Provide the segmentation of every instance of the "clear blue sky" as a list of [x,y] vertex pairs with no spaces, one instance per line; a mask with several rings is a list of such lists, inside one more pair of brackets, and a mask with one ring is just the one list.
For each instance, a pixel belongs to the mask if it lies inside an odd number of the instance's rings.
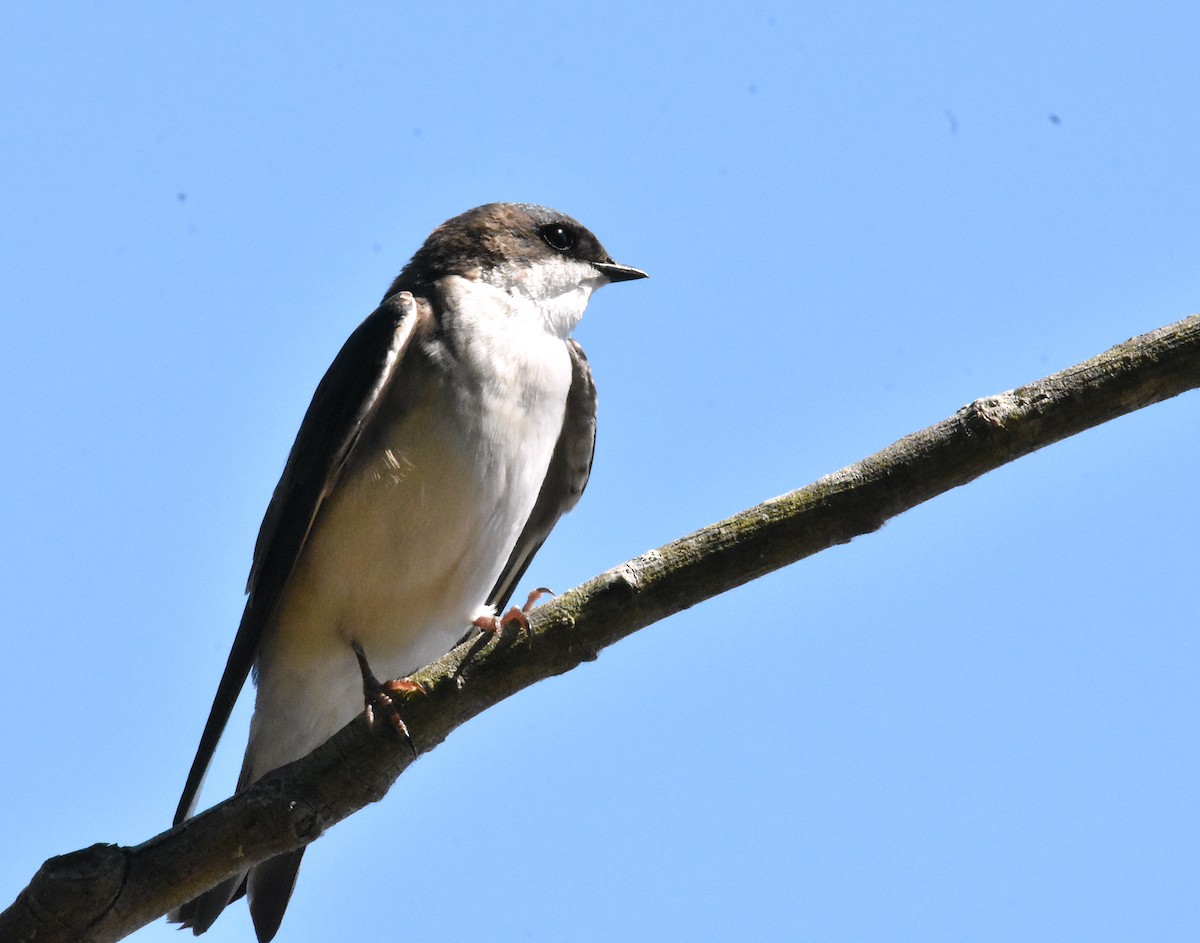
[[[236,626],[256,528],[314,386],[335,352],[434,224],[492,199],[544,202],[584,220],[619,260],[648,269],[652,280],[602,290],[579,331],[601,387],[600,439],[590,491],[538,557],[529,581],[562,589],[676,536],[843,466],[982,397],[1039,377],[1200,308],[1200,6],[1178,3],[522,3],[9,3],[0,10],[0,430],[0,592],[3,596],[1,891],[6,905],[46,857],[100,841],[136,843],[167,827]],[[474,721],[407,773],[384,801],[334,829],[309,852],[279,941],[354,940],[415,932],[466,940],[1195,940],[1200,937],[1200,637],[1196,604],[1200,395],[1190,394],[1064,442],[917,509],[871,535],[668,620]],[[244,703],[209,779],[208,801],[230,790],[244,743]],[[244,906],[233,907],[208,936],[213,943],[251,939]],[[180,942],[162,922],[132,939]]]

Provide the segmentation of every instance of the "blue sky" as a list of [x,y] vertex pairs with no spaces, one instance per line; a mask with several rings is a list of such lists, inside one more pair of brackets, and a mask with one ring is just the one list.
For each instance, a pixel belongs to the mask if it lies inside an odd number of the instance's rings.
[[[0,578],[7,652],[0,668],[4,904],[46,857],[100,841],[136,843],[167,827],[235,629],[256,529],[314,385],[337,349],[434,224],[482,201],[525,200],[553,205],[590,225],[617,259],[652,272],[651,280],[602,290],[579,331],[601,388],[600,437],[591,487],[530,569],[529,582],[563,589],[649,548],[847,464],[982,397],[1032,380],[1200,309],[1200,10],[1194,3],[606,4],[15,3],[0,10],[0,316],[0,429]],[[488,940],[1195,940],[1200,932],[1200,637],[1196,607],[1200,395],[1189,394],[1052,447],[904,515],[882,530],[670,619],[476,719],[406,774],[384,801],[336,827],[309,852],[279,941],[358,939],[406,931]],[[241,704],[210,777],[207,801],[225,796],[236,776],[249,709]],[[245,907],[233,907],[208,935],[213,942],[251,939]],[[142,943],[182,939],[161,921],[132,937]]]

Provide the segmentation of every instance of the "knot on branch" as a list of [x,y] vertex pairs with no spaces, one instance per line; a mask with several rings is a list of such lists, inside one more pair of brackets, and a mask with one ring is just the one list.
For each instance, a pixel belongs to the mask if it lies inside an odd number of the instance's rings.
[[[98,916],[109,910],[124,886],[128,869],[126,849],[114,844],[97,843],[85,849],[47,859],[23,894],[30,916],[44,926],[66,928],[74,934],[84,934]],[[37,939],[36,934],[22,939]],[[70,902],[68,907],[63,906],[63,900]]]
[[978,399],[960,408],[956,416],[969,428],[980,422],[991,428],[1002,429],[1021,409],[1021,400],[1014,389],[998,394]]

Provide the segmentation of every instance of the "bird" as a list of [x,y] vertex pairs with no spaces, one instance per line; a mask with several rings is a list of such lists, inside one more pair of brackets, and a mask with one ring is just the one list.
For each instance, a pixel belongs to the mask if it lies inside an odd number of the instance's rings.
[[[246,590],[245,608],[174,817],[176,826],[193,815],[205,773],[241,690],[253,672],[257,691],[237,792],[317,747],[364,709],[364,691],[375,677],[402,678],[448,651],[459,640],[504,609],[533,558],[561,516],[577,504],[590,476],[596,431],[596,390],[588,360],[571,335],[595,290],[605,284],[645,278],[640,269],[616,263],[591,232],[570,216],[537,204],[490,203],[457,215],[435,228],[387,290],[379,306],[353,331],[316,388],[259,529]],[[168,917],[199,936],[244,893],[259,943],[270,941],[279,929],[303,856],[303,847],[253,866],[181,906]]]

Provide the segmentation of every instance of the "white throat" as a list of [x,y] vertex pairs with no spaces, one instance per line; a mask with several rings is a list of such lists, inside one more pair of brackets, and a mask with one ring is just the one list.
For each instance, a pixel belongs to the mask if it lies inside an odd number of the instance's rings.
[[510,295],[513,313],[520,311],[541,319],[543,329],[561,339],[566,339],[581,320],[592,292],[607,280],[589,263],[558,256],[532,262],[510,263],[488,271],[483,277],[483,282]]

